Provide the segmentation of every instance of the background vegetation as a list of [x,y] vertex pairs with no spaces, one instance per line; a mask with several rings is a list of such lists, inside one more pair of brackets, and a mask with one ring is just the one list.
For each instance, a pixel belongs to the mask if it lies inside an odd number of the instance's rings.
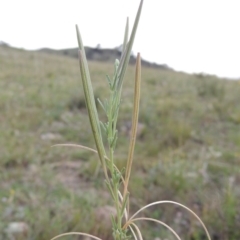
[[[69,142],[78,143],[95,148],[88,120],[80,78],[78,61],[70,57],[38,52],[29,52],[0,46],[0,220],[0,239],[8,239],[8,225],[15,221],[26,223],[29,228],[25,236],[18,237],[18,239],[44,240],[67,231],[85,231],[102,237],[106,240],[112,239],[107,222],[112,203],[104,185],[102,172],[96,175],[98,164],[97,156],[92,153],[77,149],[67,148],[50,148],[52,144]],[[240,164],[240,81],[230,81],[202,74],[191,75],[166,69],[146,68],[142,68],[142,84],[138,138],[130,186],[133,211],[150,202],[160,200],[174,200],[186,205],[200,215],[215,240],[234,240],[240,238]],[[144,216],[153,216],[171,224],[184,239],[205,239],[199,224],[187,213],[176,207],[163,205],[146,211]],[[116,154],[117,165],[124,165],[127,156],[133,93],[134,67],[130,66],[124,84],[122,105],[118,127],[120,133]],[[113,74],[113,63],[90,62],[95,95],[103,100],[108,93],[105,73]],[[155,225],[144,224],[146,239],[173,239],[169,233]],[[105,116],[99,106],[100,116]],[[79,239],[71,237],[64,239]]]

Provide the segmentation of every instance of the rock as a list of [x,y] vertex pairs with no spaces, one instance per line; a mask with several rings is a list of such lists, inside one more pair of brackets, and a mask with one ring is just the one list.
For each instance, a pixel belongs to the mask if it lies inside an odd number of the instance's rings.
[[91,240],[93,239],[87,236],[85,236],[84,235],[83,240]]
[[62,138],[60,134],[55,134],[48,132],[50,133],[47,133],[41,134],[41,139],[44,140],[53,140],[57,139],[58,140]]
[[[126,121],[123,126],[122,126],[120,130],[126,135],[130,136],[131,134],[131,129],[132,125],[131,121]],[[137,126],[137,138],[140,138],[143,134],[146,127],[145,124],[139,122]]]
[[115,208],[111,206],[107,205],[105,206],[104,206],[96,208],[95,212],[95,216],[97,221],[98,222],[107,229],[107,228],[111,228],[111,216],[116,217],[117,213]]
[[6,231],[7,235],[8,235],[9,239],[13,240],[26,239],[28,235],[29,231],[29,227],[27,223],[23,222],[13,222],[9,223],[5,231]]

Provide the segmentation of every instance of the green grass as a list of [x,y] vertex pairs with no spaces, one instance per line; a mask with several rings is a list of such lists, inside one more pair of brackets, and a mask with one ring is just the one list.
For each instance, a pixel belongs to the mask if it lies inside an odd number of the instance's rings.
[[[27,222],[31,230],[27,239],[41,240],[50,238],[64,231],[85,231],[111,239],[111,228],[107,234],[104,228],[95,229],[96,213],[101,206],[111,205],[111,201],[102,181],[103,172],[97,180],[94,176],[97,165],[96,155],[81,150],[62,148],[50,148],[52,144],[68,142],[78,143],[95,148],[92,138],[79,75],[78,61],[70,58],[0,47],[0,183],[0,239],[6,239],[5,229],[9,223],[19,221]],[[152,201],[163,200],[173,200],[181,202],[196,211],[204,221],[213,237],[223,240],[234,240],[239,238],[240,194],[238,189],[240,177],[240,137],[240,82],[222,80],[212,76],[191,75],[164,70],[142,68],[142,86],[139,121],[144,127],[137,140],[132,175],[130,185],[133,212],[142,206]],[[134,79],[134,67],[129,66],[123,89],[122,105],[119,116],[118,128],[120,132],[116,155],[117,165],[123,166],[127,158],[129,120],[131,116]],[[175,228],[186,239],[201,239],[202,230],[191,216],[177,208],[166,206],[152,207],[144,216],[157,216]],[[105,73],[113,74],[112,65],[107,63],[89,62],[95,95],[103,99],[107,96]],[[149,237],[160,236],[172,239],[165,230],[160,230],[153,224],[142,224]],[[100,119],[105,120],[104,114],[99,106]],[[78,239],[73,237],[67,239]]]

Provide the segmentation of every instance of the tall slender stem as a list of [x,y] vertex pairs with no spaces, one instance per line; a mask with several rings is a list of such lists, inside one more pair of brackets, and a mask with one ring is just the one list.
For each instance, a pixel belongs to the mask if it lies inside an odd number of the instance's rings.
[[131,170],[135,145],[137,133],[138,119],[139,112],[140,92],[141,71],[141,58],[139,53],[138,52],[137,59],[136,67],[135,80],[135,84],[134,101],[134,105],[132,119],[132,125],[130,141],[128,158],[127,163],[125,178],[125,184],[123,198],[125,199],[127,192],[128,185],[130,177]]

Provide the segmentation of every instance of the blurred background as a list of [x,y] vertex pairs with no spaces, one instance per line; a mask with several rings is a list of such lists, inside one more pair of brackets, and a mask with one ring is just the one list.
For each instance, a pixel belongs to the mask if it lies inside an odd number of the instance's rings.
[[[75,24],[79,25],[83,39],[93,82],[95,97],[104,100],[109,94],[105,74],[113,75],[115,59],[120,57],[126,17],[130,17],[130,26],[132,26],[138,6],[139,0],[126,1],[95,0],[81,1],[72,0],[66,1],[17,1],[9,0],[0,2],[0,202],[0,239],[18,240],[27,239],[50,239],[58,234],[69,231],[85,231],[105,239],[112,239],[109,218],[112,212],[112,202],[103,181],[103,173],[98,170],[98,158],[93,153],[71,148],[50,148],[55,143],[76,143],[95,148],[91,133],[82,88],[77,57]],[[240,166],[240,73],[238,61],[240,53],[239,13],[239,2],[234,0],[226,1],[179,1],[175,0],[163,1],[148,0],[144,2],[143,10],[124,86],[118,126],[119,136],[116,153],[116,163],[120,168],[125,165],[128,151],[133,92],[135,55],[140,51],[142,56],[142,87],[138,133],[133,172],[130,186],[132,203],[131,208],[132,213],[147,203],[159,200],[174,200],[186,205],[195,211],[206,224],[214,240],[234,240],[240,238]],[[155,217],[170,224],[184,239],[199,240],[206,238],[200,224],[186,212],[180,208],[162,205],[158,207],[153,207],[143,214],[148,217]],[[144,234],[149,239],[175,239],[167,230],[154,224],[141,223]],[[97,105],[101,121],[106,120],[102,109]],[[84,239],[76,237],[68,237],[64,239]]]

